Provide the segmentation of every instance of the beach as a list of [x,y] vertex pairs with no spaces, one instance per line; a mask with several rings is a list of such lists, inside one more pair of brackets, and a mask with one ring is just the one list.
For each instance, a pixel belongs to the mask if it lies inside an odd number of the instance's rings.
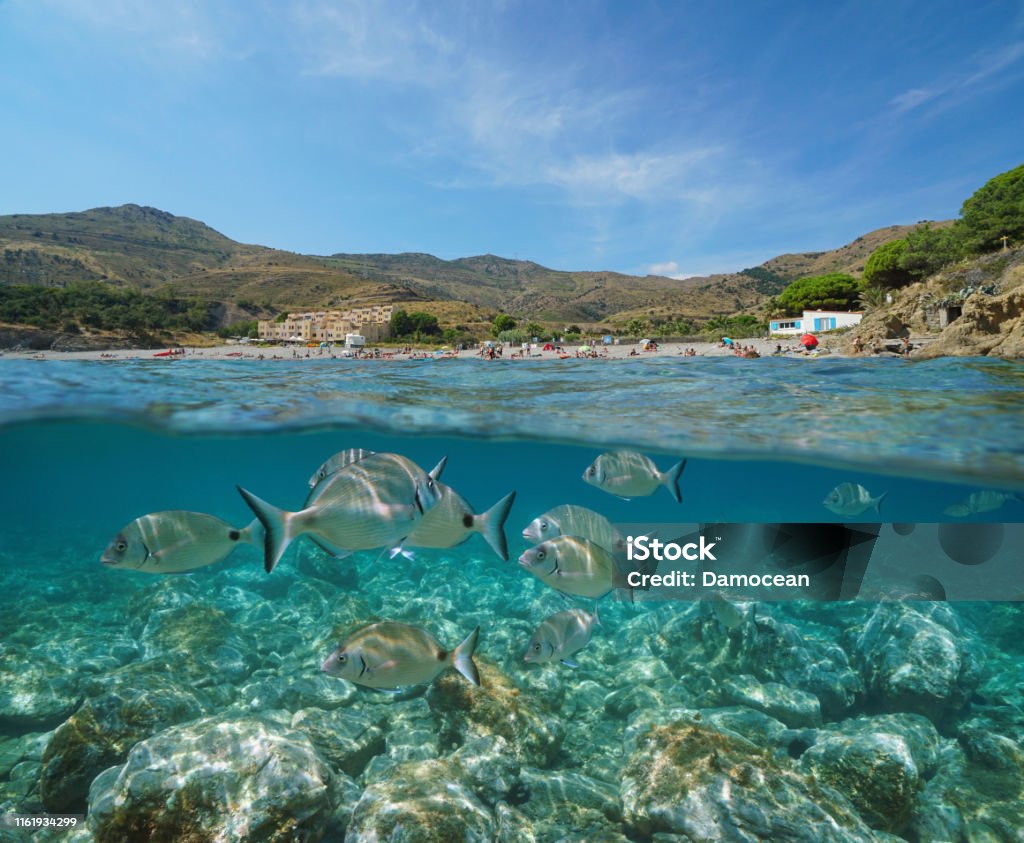
[[[341,359],[353,359],[350,351],[342,348],[262,347],[254,345],[227,344],[208,347],[185,347],[183,354],[165,354],[172,348],[154,349],[121,349],[76,351],[3,349],[0,354],[4,359],[85,360],[103,361],[132,359],[145,360],[246,360]],[[688,349],[692,349],[697,357],[727,357],[736,356],[731,347],[712,342],[660,343],[656,350],[644,351],[638,343],[604,345],[597,343],[590,345],[598,359],[640,359],[674,357],[685,357]],[[440,355],[493,362],[482,355],[480,347],[466,349],[459,352],[438,351],[429,347],[412,347],[411,352],[394,347],[366,347],[356,360],[411,360]],[[564,352],[542,350],[545,344],[540,344],[525,358],[518,344],[503,344],[499,359],[517,361],[526,359],[559,361],[567,353],[570,359],[577,359],[577,351],[585,341],[563,345]],[[780,345],[786,356],[798,356],[802,353],[796,337],[784,339],[747,338],[734,340],[741,347],[751,347],[761,356],[771,356]],[[839,354],[839,338],[821,336],[818,353]]]

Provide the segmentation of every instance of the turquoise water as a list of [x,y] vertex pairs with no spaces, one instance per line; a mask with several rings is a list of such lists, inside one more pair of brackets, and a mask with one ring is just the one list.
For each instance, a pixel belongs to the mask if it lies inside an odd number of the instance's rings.
[[[571,604],[515,563],[530,544],[519,534],[533,518],[565,502],[591,508],[616,523],[1024,521],[1024,435],[1024,366],[990,360],[696,360],[518,362],[444,361],[120,362],[0,361],[0,451],[3,455],[0,630],[0,809],[90,815],[82,840],[260,839],[535,840],[760,839],[1018,839],[1024,770],[1020,603],[759,603],[732,621],[700,603],[601,602],[602,627],[570,666],[527,666],[521,657],[538,623]],[[241,546],[227,561],[181,576],[103,568],[98,557],[120,528],[145,513],[176,509],[207,512],[241,528],[253,518],[236,484],[287,510],[301,508],[309,477],[326,457],[347,447],[401,453],[427,470],[448,456],[443,479],[481,512],[510,491],[518,493],[506,527],[511,561],[501,561],[478,535],[450,550],[409,549],[412,559],[368,550],[339,561],[299,539],[269,576],[258,548]],[[389,696],[323,675],[318,667],[346,631],[383,618],[422,626],[450,650],[479,625],[480,690],[450,670],[432,683]],[[686,456],[680,505],[664,490],[626,502],[582,482],[584,468],[610,446],[640,449],[664,469]],[[885,496],[881,509],[839,519],[821,503],[832,488],[846,481]],[[983,489],[1009,493],[1002,507],[952,520],[944,511]],[[827,815],[833,837],[809,829]],[[231,825],[240,810],[261,823]]]

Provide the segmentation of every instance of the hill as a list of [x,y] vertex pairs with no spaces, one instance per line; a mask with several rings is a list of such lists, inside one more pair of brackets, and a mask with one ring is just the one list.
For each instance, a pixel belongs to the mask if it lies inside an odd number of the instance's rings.
[[332,307],[392,301],[464,322],[484,321],[497,310],[542,322],[621,325],[633,317],[701,321],[716,315],[756,312],[762,302],[797,278],[828,271],[859,273],[867,256],[881,243],[904,235],[910,226],[893,226],[875,231],[831,252],[783,255],[740,273],[678,279],[652,275],[634,276],[614,272],[554,270],[529,261],[512,260],[488,254],[448,261],[421,253],[304,255],[235,241],[199,221],[147,207],[126,205],[73,213],[0,216],[0,283],[62,286],[74,281],[97,281],[118,286],[224,303],[224,319],[237,319],[241,307],[247,314],[305,307]]

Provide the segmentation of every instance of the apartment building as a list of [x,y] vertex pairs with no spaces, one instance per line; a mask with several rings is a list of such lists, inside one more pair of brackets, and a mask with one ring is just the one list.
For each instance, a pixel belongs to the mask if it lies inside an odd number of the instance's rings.
[[385,339],[390,335],[390,320],[395,308],[393,304],[352,308],[347,310],[315,311],[289,313],[284,321],[268,320],[259,320],[258,329],[260,339],[272,341],[326,342],[343,343],[347,333],[361,334],[370,342]]

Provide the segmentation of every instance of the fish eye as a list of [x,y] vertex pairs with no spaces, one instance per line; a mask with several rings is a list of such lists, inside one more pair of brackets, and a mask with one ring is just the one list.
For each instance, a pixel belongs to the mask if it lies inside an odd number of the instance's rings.
[[326,470],[322,469],[317,473],[317,475],[318,479],[323,480],[326,476]]
[[115,550],[122,553],[127,550],[127,542],[123,541],[118,541],[115,545]]
[[548,523],[545,521],[541,521],[540,525],[540,529],[543,530],[547,530],[548,528]]
[[533,649],[537,652],[541,651],[541,646],[539,642],[535,643]]
[[344,654],[339,654],[337,658],[338,663],[340,664],[344,664],[347,660],[347,656]]
[[590,466],[588,469],[588,474],[593,477],[596,472],[596,470],[594,466]]
[[542,560],[544,559],[546,555],[545,551],[541,550],[537,552],[537,558],[538,560]]

